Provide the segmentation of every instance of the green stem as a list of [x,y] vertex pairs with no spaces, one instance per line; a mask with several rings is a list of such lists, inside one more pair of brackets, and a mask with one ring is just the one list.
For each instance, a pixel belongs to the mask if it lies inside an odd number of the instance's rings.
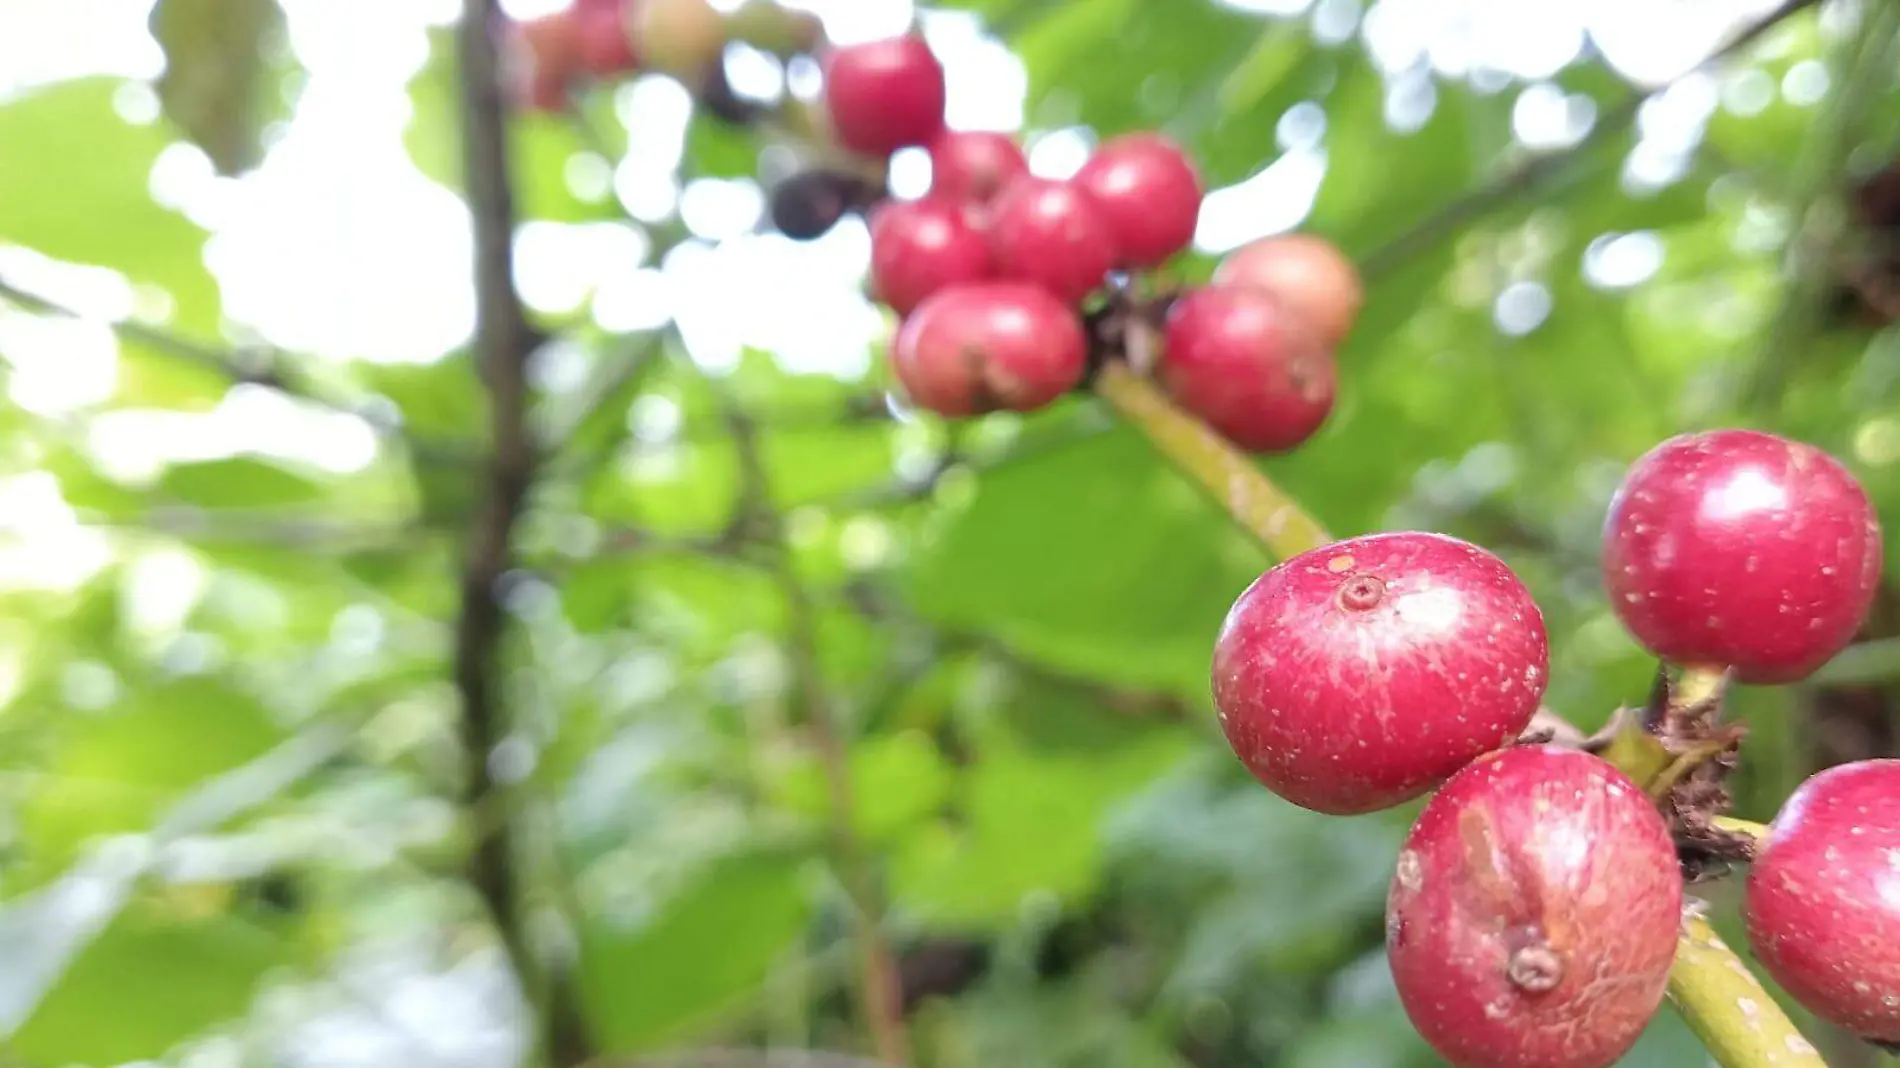
[[1281,489],[1247,457],[1209,427],[1176,407],[1147,379],[1115,360],[1103,366],[1095,381],[1095,391],[1128,422],[1143,433],[1155,448],[1187,475],[1275,557],[1285,559],[1319,547],[1335,540],[1289,495]]
[[1701,1039],[1715,1063],[1725,1068],[1827,1068],[1824,1060],[1745,965],[1698,912],[1686,910],[1676,960],[1669,977],[1668,997],[1694,1033]]

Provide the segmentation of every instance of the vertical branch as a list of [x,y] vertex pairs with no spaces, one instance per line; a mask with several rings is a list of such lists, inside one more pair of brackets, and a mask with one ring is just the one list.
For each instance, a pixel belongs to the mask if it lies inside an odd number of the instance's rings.
[[461,601],[454,639],[453,678],[462,702],[461,730],[469,764],[462,802],[473,823],[475,837],[466,875],[490,914],[524,990],[537,1009],[537,1042],[547,1063],[556,1066],[582,1063],[590,1056],[578,1007],[560,975],[544,975],[527,935],[522,889],[515,864],[515,799],[495,771],[492,758],[509,729],[500,664],[506,619],[497,588],[511,561],[511,540],[534,474],[535,457],[527,423],[528,362],[540,339],[529,323],[514,285],[512,251],[515,218],[496,34],[499,18],[496,0],[465,0],[459,35],[465,180],[473,234],[476,299],[475,356],[489,393],[491,452],[485,466],[485,493],[470,526],[461,579]]
[[1827,1068],[1815,1047],[1805,1039],[1749,969],[1722,940],[1704,916],[1693,906],[1686,908],[1675,964],[1669,976],[1668,998],[1707,1049],[1711,1059],[1724,1068]]
[[854,828],[856,806],[850,774],[848,745],[820,673],[816,616],[809,594],[796,574],[785,535],[783,518],[769,498],[769,485],[752,419],[729,397],[724,397],[727,424],[741,463],[742,489],[738,521],[758,536],[787,603],[788,649],[795,699],[818,754],[828,793],[832,860],[851,907],[854,940],[860,953],[860,1011],[871,1034],[878,1061],[892,1067],[910,1063],[897,961],[882,931],[883,907],[872,862]]

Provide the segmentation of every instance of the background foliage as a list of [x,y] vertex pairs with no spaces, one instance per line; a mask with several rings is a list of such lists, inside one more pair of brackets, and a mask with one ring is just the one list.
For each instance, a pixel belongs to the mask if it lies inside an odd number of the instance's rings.
[[[643,89],[584,100],[584,123],[522,115],[513,129],[522,215],[540,231],[634,250],[571,300],[536,301],[538,324],[558,337],[537,371],[533,424],[551,450],[504,590],[513,625],[502,648],[516,730],[494,759],[520,817],[533,932],[574,949],[580,1002],[599,1048],[627,1056],[712,1045],[857,1046],[849,925],[825,856],[829,826],[845,817],[882,875],[920,1065],[1356,1067],[1436,1064],[1399,1012],[1380,954],[1384,889],[1409,811],[1339,822],[1301,813],[1250,783],[1212,729],[1206,681],[1209,644],[1229,601],[1269,562],[1138,439],[1083,397],[1036,416],[950,429],[888,405],[877,359],[822,373],[759,349],[712,361],[665,324],[605,313],[604,293],[713,244],[684,208],[634,212],[622,154],[686,188],[727,179],[756,196],[757,141],[695,114],[666,140],[635,121]],[[521,1013],[482,910],[460,878],[472,813],[458,809],[458,699],[448,682],[457,562],[480,482],[482,385],[459,343],[417,361],[284,340],[232,310],[233,293],[298,288],[298,247],[277,248],[261,281],[216,263],[227,219],[181,208],[165,174],[247,175],[309,111],[306,62],[271,0],[160,0],[148,15],[165,73],[60,72],[0,86],[0,348],[10,400],[0,411],[0,1048],[14,1064],[504,1065],[518,1058]],[[1649,94],[1588,43],[1536,78],[1460,61],[1455,33],[1513,18],[1507,5],[1335,0],[1265,14],[1207,0],[970,0],[930,14],[932,35],[998,34],[1024,63],[1026,127],[1039,136],[1160,126],[1192,147],[1216,187],[1306,165],[1318,189],[1285,180],[1212,240],[1231,244],[1279,218],[1335,239],[1367,265],[1368,310],[1344,352],[1341,407],[1319,439],[1268,469],[1336,532],[1419,526],[1472,538],[1504,554],[1540,598],[1554,639],[1551,704],[1588,728],[1644,695],[1653,668],[1609,616],[1594,569],[1598,523],[1623,465],[1669,432],[1726,423],[1773,426],[1849,461],[1900,530],[1900,335],[1826,293],[1866,236],[1842,225],[1841,190],[1891,157],[1900,118],[1890,17],[1838,3],[1792,14],[1722,67]],[[1741,811],[1760,818],[1814,765],[1889,751],[1894,726],[1881,657],[1860,657],[1854,681],[1743,694],[1754,734]],[[459,190],[452,36],[357,3],[344,23],[417,50],[401,139],[419,176]],[[798,679],[809,668],[847,726],[854,812],[832,813]],[[0,8],[17,52],[59,52],[77,15],[23,0]],[[1628,1063],[1698,1064],[1694,1040],[1665,1012]],[[208,433],[244,403],[278,443]],[[759,552],[745,517],[782,518],[787,556]],[[1717,35],[1762,5],[1688,4]],[[145,27],[149,4],[80,5],[123,30]],[[389,297],[440,319],[424,288]],[[449,289],[466,286],[465,249],[445,263]],[[408,255],[367,233],[365,254]]]

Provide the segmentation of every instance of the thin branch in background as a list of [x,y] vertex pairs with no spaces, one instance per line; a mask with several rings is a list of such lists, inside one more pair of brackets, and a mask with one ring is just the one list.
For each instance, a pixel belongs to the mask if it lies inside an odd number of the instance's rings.
[[405,446],[417,459],[440,464],[464,463],[471,458],[466,448],[453,443],[435,441],[406,434],[400,421],[386,407],[363,400],[339,397],[293,373],[288,366],[294,358],[274,350],[239,351],[213,345],[127,319],[107,321],[94,319],[58,302],[22,289],[0,278],[0,299],[32,313],[104,325],[122,340],[217,375],[237,384],[255,385],[342,414],[360,419],[379,435]]
[[856,807],[850,775],[849,750],[821,675],[816,614],[808,591],[796,574],[780,514],[772,501],[756,427],[732,397],[722,397],[730,433],[740,458],[742,478],[739,526],[753,529],[782,590],[788,609],[788,652],[795,696],[818,754],[830,801],[829,831],[837,875],[850,901],[854,934],[861,956],[860,1003],[879,1061],[892,1067],[910,1063],[897,962],[882,930],[883,910],[872,862],[854,828]]
[[461,581],[461,605],[455,630],[453,677],[462,702],[461,731],[469,766],[461,803],[475,826],[467,876],[487,909],[530,1003],[536,1005],[536,1036],[543,1060],[555,1068],[586,1063],[593,1051],[565,968],[545,968],[530,943],[522,883],[516,871],[519,798],[496,773],[493,758],[511,727],[503,696],[502,652],[507,620],[498,587],[512,560],[512,538],[535,474],[536,449],[528,428],[529,361],[542,340],[530,324],[514,284],[513,246],[515,215],[497,39],[501,16],[496,0],[465,0],[459,27],[464,178],[473,231],[476,302],[475,356],[489,395],[492,452],[486,465],[485,496],[470,525]]
[[[1565,173],[1571,163],[1613,140],[1633,124],[1645,103],[1676,84],[1674,80],[1648,92],[1632,92],[1602,115],[1586,136],[1567,149],[1523,160],[1483,184],[1438,209],[1361,258],[1360,271],[1369,280],[1385,275],[1511,201],[1542,188]],[[1784,20],[1816,4],[1819,0],[1789,0],[1748,25],[1688,73],[1694,73],[1747,47]]]
[[1800,155],[1799,199],[1789,246],[1791,275],[1774,317],[1761,337],[1760,348],[1740,385],[1740,406],[1758,415],[1771,414],[1791,373],[1804,357],[1803,342],[1815,333],[1828,289],[1841,279],[1842,248],[1851,230],[1845,196],[1850,159],[1864,132],[1874,102],[1892,81],[1896,44],[1900,36],[1900,4],[1873,2],[1864,4],[1860,24],[1840,43],[1841,55],[1830,71],[1834,88],[1828,109],[1818,118]]

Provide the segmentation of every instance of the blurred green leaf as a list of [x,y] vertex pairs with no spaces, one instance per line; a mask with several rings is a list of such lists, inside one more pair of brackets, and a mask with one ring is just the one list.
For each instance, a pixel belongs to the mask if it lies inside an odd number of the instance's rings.
[[171,915],[150,905],[127,909],[75,959],[32,1016],[8,1043],[10,1053],[32,1064],[115,1064],[159,1058],[179,1043],[246,1014],[261,980],[272,968],[290,962],[289,943],[277,933],[251,919],[229,914],[195,918]]
[[207,155],[221,174],[233,175],[253,167],[262,159],[261,135],[265,124],[285,111],[278,72],[272,69],[271,59],[283,29],[283,15],[275,0],[158,0],[149,18],[153,34],[166,53],[166,69],[156,86],[166,113]]
[[719,862],[663,899],[646,903],[636,916],[594,916],[582,934],[581,980],[588,1016],[600,1045],[609,1052],[629,1053],[684,1040],[711,1027],[741,1005],[803,931],[811,908],[796,856],[760,853],[739,855]]
[[309,503],[321,499],[325,487],[309,477],[274,463],[255,458],[239,456],[225,459],[170,465],[160,479],[158,490],[164,496],[180,502],[207,508],[270,508]]
[[[852,827],[866,841],[885,842],[934,812],[950,794],[953,773],[928,736],[918,731],[905,732],[860,740],[850,750],[850,776],[854,803]],[[775,781],[778,803],[822,823],[830,820],[832,808],[824,772],[815,755],[803,755]]]

